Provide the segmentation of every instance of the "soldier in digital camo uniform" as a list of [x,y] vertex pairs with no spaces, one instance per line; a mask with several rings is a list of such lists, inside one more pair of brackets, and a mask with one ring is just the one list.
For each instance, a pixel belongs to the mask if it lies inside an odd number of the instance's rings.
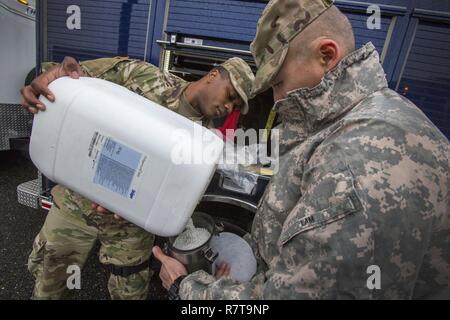
[[[113,214],[105,214],[97,212],[90,201],[61,185],[56,185],[51,192],[54,202],[43,227],[35,240],[28,264],[29,268],[36,280],[32,298],[39,299],[57,299],[67,296],[66,282],[68,265],[76,265],[82,268],[95,242],[99,240],[101,244],[99,256],[100,261],[111,273],[108,283],[109,292],[112,299],[146,299],[151,273],[149,269],[149,260],[155,236],[122,219],[115,218]],[[194,121],[203,121],[204,125],[212,127],[212,118],[225,115],[235,108],[239,108],[244,115],[248,110],[248,101],[254,76],[250,68],[242,59],[234,58],[228,60],[197,82],[187,82],[172,74],[164,72],[152,65],[140,61],[123,58],[106,58],[82,62],[80,67],[72,58],[67,58],[63,64],[46,63],[44,69],[52,68],[35,80],[31,87],[26,87],[21,91],[24,97],[23,106],[33,112],[43,109],[36,99],[40,92],[48,96],[48,83],[61,76],[68,75],[71,69],[88,76],[108,80],[123,86]],[[151,139],[158,137],[147,137]]]
[[[238,283],[228,276],[218,279],[202,271],[187,275],[177,262],[154,247],[154,252],[163,265],[160,274],[164,286],[169,287],[180,278],[179,295],[185,299],[450,299],[450,293],[450,164],[450,149],[448,140],[413,103],[389,89],[377,52],[371,42],[355,51],[352,28],[345,16],[329,0],[272,0],[262,14],[251,49],[258,67],[253,93],[257,94],[272,86],[276,102],[275,107],[282,120],[280,131],[280,169],[269,185],[256,214],[249,241],[259,262],[258,273],[247,283]],[[368,272],[375,264],[380,270],[380,287]]]

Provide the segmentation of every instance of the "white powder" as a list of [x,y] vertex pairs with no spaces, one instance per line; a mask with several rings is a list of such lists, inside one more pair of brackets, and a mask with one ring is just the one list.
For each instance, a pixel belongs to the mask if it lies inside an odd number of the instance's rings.
[[183,233],[180,234],[175,240],[173,244],[174,247],[179,250],[191,250],[201,246],[202,245],[207,242],[210,237],[210,233],[207,229],[203,228],[196,228],[193,223],[194,222],[190,218]]

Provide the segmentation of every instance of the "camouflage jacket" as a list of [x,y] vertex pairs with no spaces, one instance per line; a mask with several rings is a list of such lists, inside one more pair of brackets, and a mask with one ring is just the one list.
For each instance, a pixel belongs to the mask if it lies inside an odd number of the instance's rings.
[[239,283],[226,276],[218,280],[200,270],[186,277],[181,283],[180,294],[183,299],[383,299],[450,298],[450,187],[449,142],[415,105],[388,88],[378,54],[370,43],[348,56],[313,89],[300,89],[289,93],[288,98],[277,103],[276,108],[283,120],[280,133],[283,152],[280,158],[280,168],[269,185],[257,211],[252,228],[251,239],[256,256],[259,260],[259,272],[247,283]]

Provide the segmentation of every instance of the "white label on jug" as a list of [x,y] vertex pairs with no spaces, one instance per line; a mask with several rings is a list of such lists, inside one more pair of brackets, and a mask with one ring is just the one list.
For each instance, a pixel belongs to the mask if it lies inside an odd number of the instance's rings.
[[120,195],[129,199],[135,199],[136,197],[140,180],[147,157],[125,145],[116,141],[113,139],[95,132],[89,148],[89,156],[92,162],[92,168],[94,172],[93,182],[106,188]]

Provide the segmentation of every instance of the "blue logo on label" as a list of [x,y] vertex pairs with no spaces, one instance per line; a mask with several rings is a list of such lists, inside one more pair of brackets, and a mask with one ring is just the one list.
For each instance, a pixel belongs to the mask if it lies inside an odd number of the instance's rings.
[[136,193],[136,192],[133,188],[130,194],[130,198],[133,199]]

